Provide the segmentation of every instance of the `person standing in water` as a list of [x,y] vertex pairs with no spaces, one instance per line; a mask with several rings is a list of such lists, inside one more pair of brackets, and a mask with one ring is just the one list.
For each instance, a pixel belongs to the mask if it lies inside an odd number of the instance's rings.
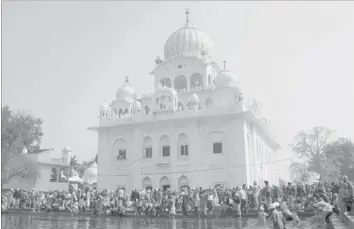
[[255,204],[254,208],[257,209],[258,209],[259,205],[259,198],[260,190],[261,190],[256,181],[254,181],[252,190],[253,198],[254,202],[255,200]]
[[285,225],[285,221],[283,217],[283,215],[279,209],[278,210],[279,206],[280,205],[272,203],[274,204],[270,204],[268,209],[271,214],[271,218],[273,223],[274,229],[286,229]]
[[258,225],[262,227],[265,227],[266,225],[266,219],[268,216],[268,215],[265,211],[263,203],[262,205],[261,203],[258,211]]
[[348,180],[348,178],[347,176],[343,176],[342,180],[340,183],[339,188],[340,186],[339,193],[339,202],[338,200],[339,207],[341,211],[341,218],[343,219],[345,214],[346,215],[349,212],[351,212],[351,208],[350,207],[348,208],[347,202],[350,201],[352,201],[354,195],[353,186]]

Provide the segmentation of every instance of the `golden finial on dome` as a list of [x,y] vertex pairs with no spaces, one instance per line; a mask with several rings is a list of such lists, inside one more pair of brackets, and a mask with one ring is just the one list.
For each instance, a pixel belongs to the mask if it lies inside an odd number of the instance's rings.
[[224,60],[223,62],[224,66],[224,70],[226,70],[226,61]]
[[189,20],[189,15],[190,13],[188,7],[185,12],[186,16],[186,21],[188,24]]

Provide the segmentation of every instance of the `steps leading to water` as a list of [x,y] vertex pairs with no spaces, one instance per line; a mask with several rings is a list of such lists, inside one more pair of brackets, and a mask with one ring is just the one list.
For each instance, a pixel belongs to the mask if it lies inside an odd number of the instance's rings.
[[[25,214],[39,216],[46,216],[50,214],[47,212],[33,212],[33,209],[25,209],[23,210],[19,209],[15,209],[11,208],[13,209],[8,209],[8,213],[17,214]],[[210,215],[209,214],[202,216],[204,215],[200,212],[201,219],[202,218],[226,218],[226,212],[221,213],[221,212]],[[196,217],[195,212],[191,211],[187,211],[187,217],[186,215],[185,217],[181,211],[177,211],[175,217],[178,218],[194,218]],[[150,218],[152,216],[145,216],[144,214],[135,216],[135,211],[130,211],[126,210],[124,216],[129,217]],[[247,218],[252,218],[257,217],[257,211],[255,210],[249,210],[247,214],[245,213],[242,214],[242,217]],[[308,211],[304,212],[300,212],[297,214],[301,217],[309,217],[314,216],[314,212],[311,212]],[[80,216],[89,217],[94,217],[92,213],[92,210],[88,210],[80,214]],[[70,216],[70,213],[67,211],[62,211],[60,212],[53,212],[53,214],[60,216]],[[169,212],[165,211],[161,211],[159,216],[164,218],[169,217]],[[232,211],[231,216],[233,218],[238,218],[236,211]],[[100,217],[110,217],[112,216],[104,214]]]
[[334,215],[331,216],[331,219],[334,229],[353,229],[354,227],[354,216],[346,215],[344,217],[344,221],[343,221],[339,218],[341,217],[334,214]]
[[348,228],[352,228],[354,229],[354,215],[348,215],[350,214],[344,216],[344,223],[350,227]]

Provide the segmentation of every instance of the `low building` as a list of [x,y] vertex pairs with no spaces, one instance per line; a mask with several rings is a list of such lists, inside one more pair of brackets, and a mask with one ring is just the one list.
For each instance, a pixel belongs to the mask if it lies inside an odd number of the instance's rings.
[[8,182],[10,183],[4,184],[3,188],[24,189],[28,190],[33,189],[40,191],[57,190],[67,190],[69,186],[67,179],[67,172],[69,168],[71,155],[71,151],[69,147],[64,147],[61,158],[54,158],[52,155],[54,154],[54,150],[49,150],[43,151],[39,153],[27,153],[25,148],[21,156],[26,158],[15,157],[14,159],[10,160],[7,166],[10,167],[17,168],[25,165],[25,160],[35,164],[37,167],[38,178],[34,180],[35,179],[28,179],[19,177],[15,177]]

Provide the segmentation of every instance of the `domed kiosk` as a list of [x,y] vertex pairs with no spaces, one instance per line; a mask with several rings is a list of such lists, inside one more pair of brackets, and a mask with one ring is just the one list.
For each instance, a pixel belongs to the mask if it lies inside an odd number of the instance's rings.
[[224,66],[223,70],[218,73],[214,80],[214,84],[216,89],[220,89],[226,87],[231,87],[239,91],[240,91],[240,82],[231,71],[227,69],[226,65],[226,61],[223,61],[224,65]]
[[98,167],[96,162],[94,162],[89,168],[85,170],[84,174],[83,183],[84,187],[96,187],[97,185],[97,181]]
[[217,76],[215,77],[214,82],[215,87],[212,94],[213,106],[218,107],[222,107],[235,106],[242,97],[241,98],[240,84],[239,80],[235,77],[233,73],[227,69],[226,65],[226,61],[224,61],[224,66],[223,70],[219,72]]
[[128,102],[135,101],[137,96],[135,91],[132,86],[131,86],[129,82],[129,78],[127,77],[126,76],[124,84],[118,89],[116,95],[116,99],[119,100],[127,101]]

